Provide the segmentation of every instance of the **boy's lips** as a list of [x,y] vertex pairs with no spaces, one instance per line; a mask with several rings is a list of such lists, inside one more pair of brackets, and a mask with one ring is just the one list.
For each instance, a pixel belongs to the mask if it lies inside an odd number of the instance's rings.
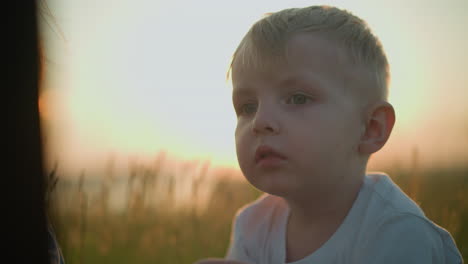
[[266,145],[261,145],[256,149],[255,156],[255,164],[258,164],[260,161],[264,160],[268,160],[267,159],[271,161],[272,159],[275,160],[285,160],[286,158],[285,156],[272,148]]

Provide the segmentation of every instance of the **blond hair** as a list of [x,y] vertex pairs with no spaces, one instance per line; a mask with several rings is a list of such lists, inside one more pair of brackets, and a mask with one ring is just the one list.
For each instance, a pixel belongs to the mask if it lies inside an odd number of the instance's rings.
[[369,73],[374,87],[373,89],[377,88],[377,96],[381,99],[386,100],[388,96],[388,86],[390,77],[388,62],[382,46],[379,40],[371,31],[366,22],[345,10],[327,6],[309,6],[311,7],[286,9],[275,13],[270,13],[253,25],[241,41],[233,56],[232,62],[228,74],[228,79],[235,62],[244,66],[248,65],[258,68],[266,64],[285,59],[287,42],[296,34],[314,32],[321,34],[343,47],[348,57],[348,61],[354,66],[361,66]]

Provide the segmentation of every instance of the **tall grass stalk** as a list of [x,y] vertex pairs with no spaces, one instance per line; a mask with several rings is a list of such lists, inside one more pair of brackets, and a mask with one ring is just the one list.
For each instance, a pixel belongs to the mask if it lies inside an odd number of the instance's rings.
[[[124,192],[126,199],[121,211],[113,210],[110,204],[112,190],[118,188],[115,176],[115,160],[109,160],[107,175],[103,175],[99,192],[93,196],[87,189],[84,172],[79,178],[76,197],[69,197],[74,185],[59,184],[55,202],[59,204],[53,216],[54,223],[58,223],[59,240],[67,263],[191,263],[198,259],[206,257],[223,257],[228,245],[233,216],[240,207],[262,195],[243,180],[239,171],[215,168],[209,162],[191,161],[169,166],[163,153],[153,163],[145,164],[134,160],[130,161],[130,169],[126,178]],[[417,201],[429,217],[452,233],[463,255],[468,257],[468,200],[465,195],[468,188],[468,167],[436,170],[425,170],[419,166],[420,155],[416,149],[413,153],[413,168],[396,170],[389,172],[396,183],[410,196]]]

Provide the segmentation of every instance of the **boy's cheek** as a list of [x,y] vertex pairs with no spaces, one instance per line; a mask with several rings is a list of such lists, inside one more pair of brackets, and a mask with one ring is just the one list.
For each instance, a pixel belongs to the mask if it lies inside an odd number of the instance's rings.
[[250,131],[249,128],[248,124],[244,122],[238,121],[238,122],[235,129],[235,138],[236,142],[241,140],[247,136],[249,134],[246,134]]

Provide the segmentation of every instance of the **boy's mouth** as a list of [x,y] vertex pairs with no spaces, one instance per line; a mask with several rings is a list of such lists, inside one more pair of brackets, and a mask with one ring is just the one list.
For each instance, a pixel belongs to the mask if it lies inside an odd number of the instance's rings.
[[280,153],[276,151],[270,147],[265,145],[262,145],[258,147],[255,153],[255,163],[257,163],[264,159],[269,158],[278,158],[283,160],[287,158],[286,157]]

